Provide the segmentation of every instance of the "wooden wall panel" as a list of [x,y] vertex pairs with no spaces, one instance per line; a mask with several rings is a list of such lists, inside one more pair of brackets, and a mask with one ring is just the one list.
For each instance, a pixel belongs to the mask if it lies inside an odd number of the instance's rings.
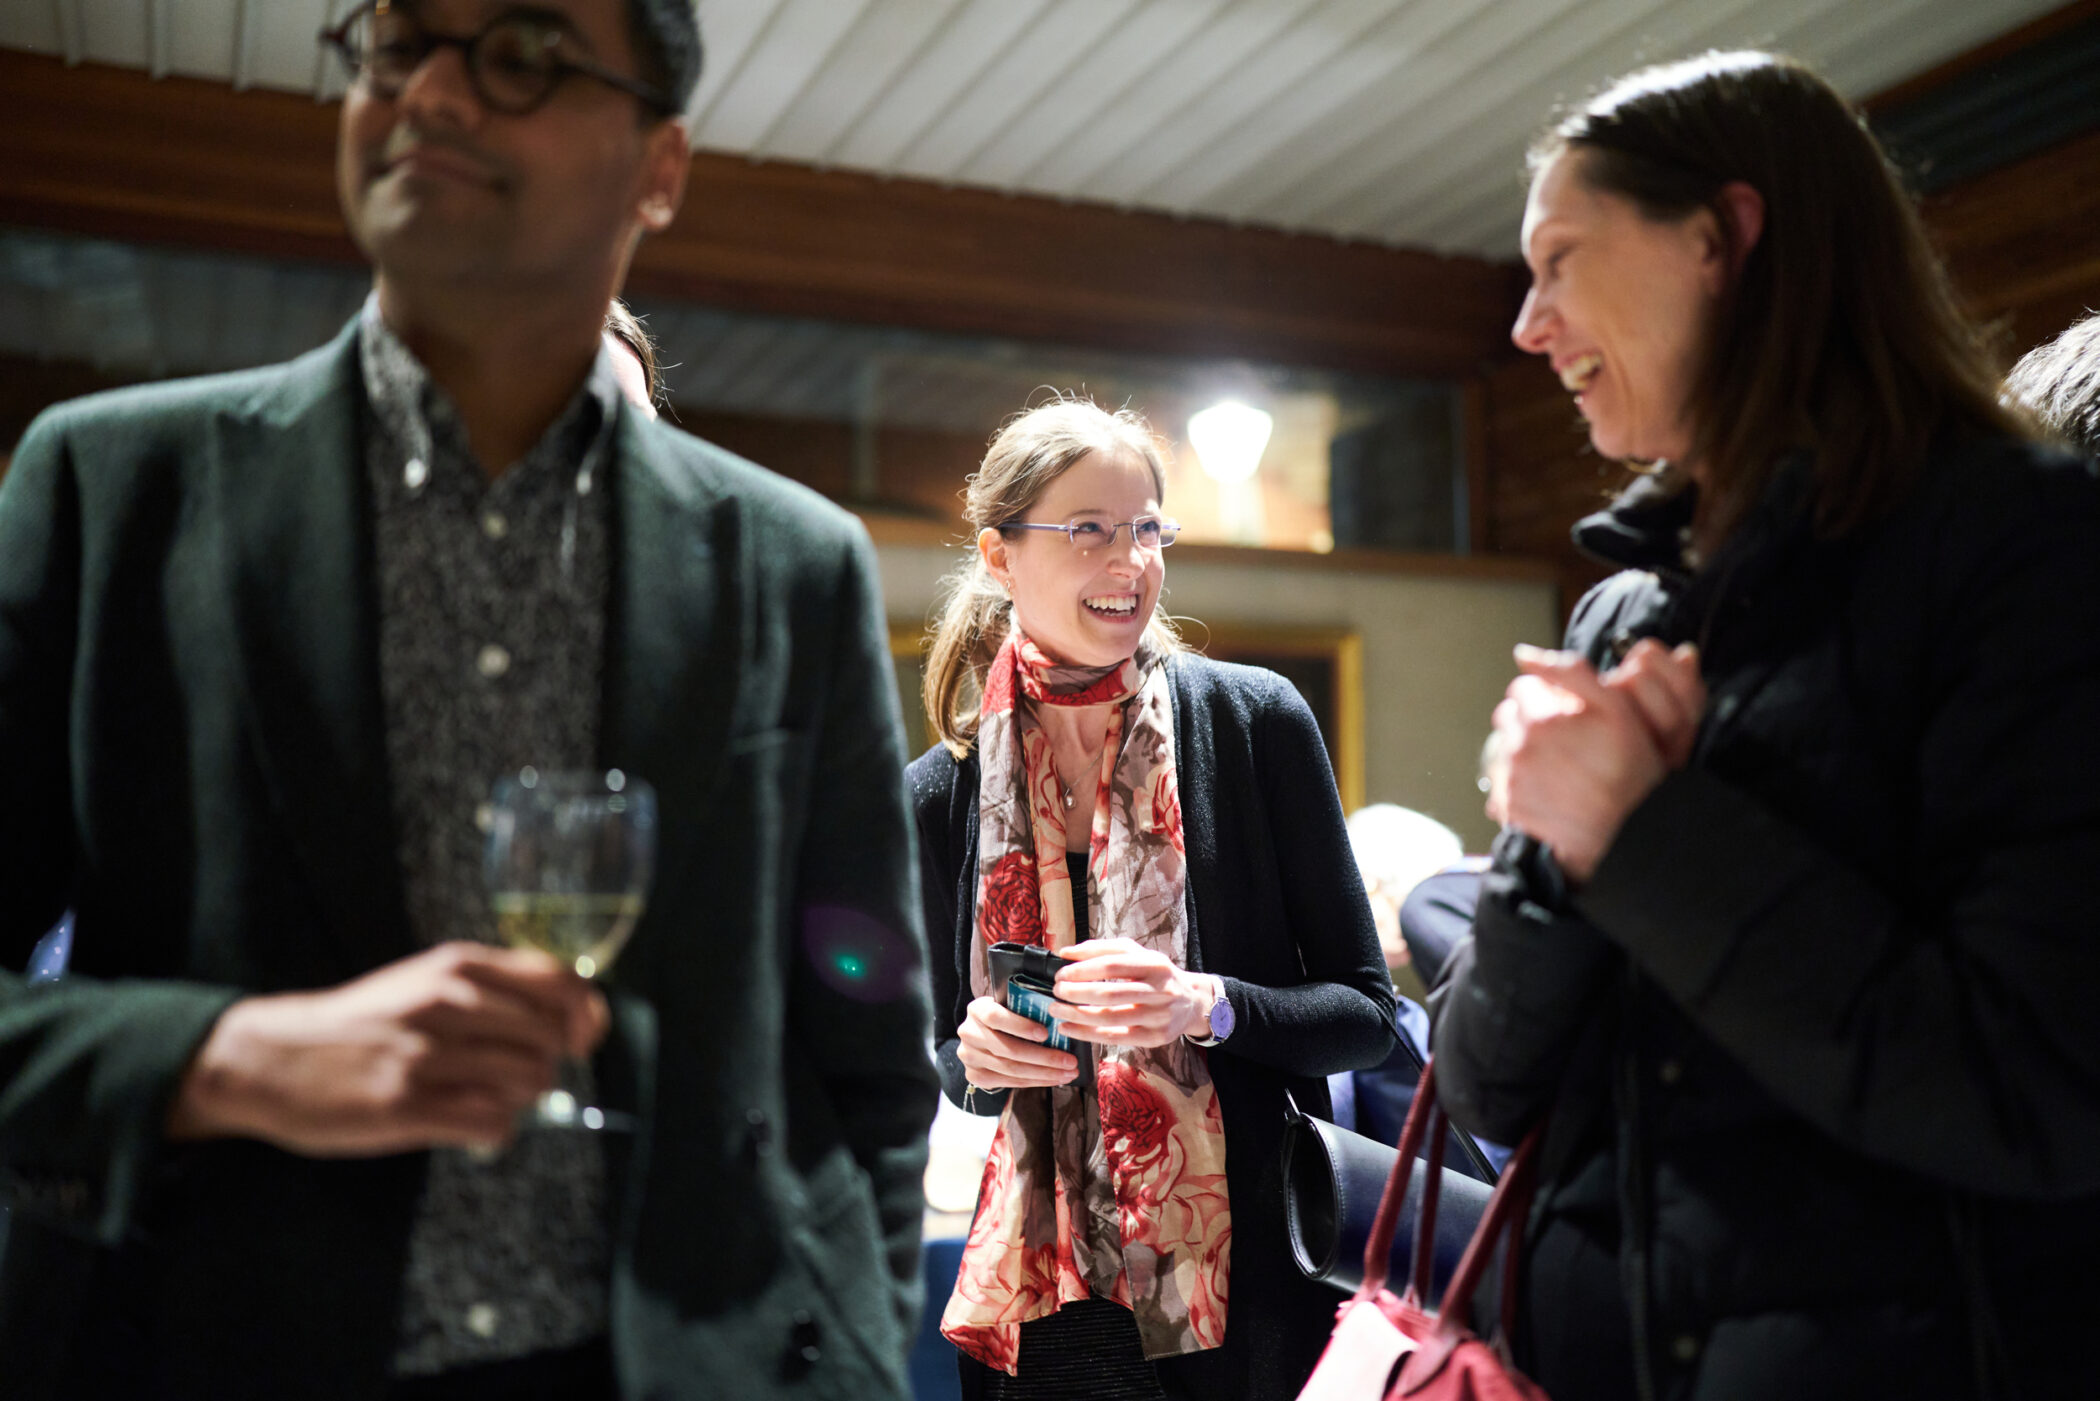
[[125,382],[79,364],[41,361],[9,355],[0,355],[0,451],[10,450],[33,419],[47,406],[69,399],[111,388]]
[[1860,102],[1860,106],[1871,117],[1877,118],[1891,110],[1914,101],[1959,78],[1994,65],[2020,51],[2045,43],[2100,14],[2100,0],[2074,0],[1943,62]]
[[1542,358],[1526,356],[1507,359],[1480,376],[1488,549],[1496,553],[1524,556],[1550,562],[1559,578],[1564,612],[1605,572],[1577,552],[1568,535],[1575,520],[1599,508],[1628,479],[1625,469],[1598,456],[1589,446],[1583,423],[1569,396]]
[[2100,308],[2100,130],[1950,189],[1925,203],[1925,215],[1963,298],[1975,316],[2004,323],[2007,352],[2015,356],[2054,337],[2090,308]]
[[1510,266],[1103,208],[702,155],[695,160],[696,192],[672,233],[646,246],[633,274],[637,288],[770,310],[1171,353],[1234,355],[1398,374],[1463,375],[1494,352],[1518,297]]
[[130,238],[301,258],[357,261],[337,210],[333,171],[335,109],[285,94],[234,91],[221,85],[185,79],[156,82],[143,74],[90,64],[71,68],[56,60],[0,49],[0,130],[6,130],[6,159],[0,162],[0,221],[115,238]]
[[[632,290],[733,308],[1042,339],[1106,348],[1238,356],[1390,374],[1465,376],[1496,351],[1519,294],[1510,266],[1107,209],[702,153],[696,156],[688,199],[672,230],[644,244],[632,274]],[[298,97],[86,65],[0,50],[0,122],[8,148],[0,167],[0,222],[298,257],[354,260],[337,211],[331,172],[336,108]]]
[[850,505],[900,512],[933,528],[931,538],[952,542],[964,533],[960,493],[966,476],[979,467],[988,436],[897,427],[882,427],[876,435],[877,502],[865,503],[852,500],[854,429],[848,424],[676,409],[671,419],[680,427]]

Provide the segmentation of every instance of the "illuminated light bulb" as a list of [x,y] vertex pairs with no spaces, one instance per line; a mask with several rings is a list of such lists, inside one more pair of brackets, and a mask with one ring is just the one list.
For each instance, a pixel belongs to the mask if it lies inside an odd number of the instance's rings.
[[1191,416],[1188,422],[1188,437],[1207,475],[1221,483],[1247,482],[1254,476],[1274,427],[1271,414],[1234,400],[1224,400]]

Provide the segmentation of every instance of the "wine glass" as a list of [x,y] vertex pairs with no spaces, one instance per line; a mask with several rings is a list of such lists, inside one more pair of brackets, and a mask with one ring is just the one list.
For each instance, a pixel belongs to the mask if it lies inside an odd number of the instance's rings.
[[[485,858],[486,878],[500,936],[510,946],[545,950],[588,980],[607,972],[640,918],[655,866],[656,798],[651,786],[620,771],[544,772],[528,767],[495,785]],[[542,1095],[528,1121],[540,1127],[585,1130],[632,1129],[633,1116],[579,1101],[577,1090],[588,1092],[588,1071],[580,1059],[565,1059],[560,1086]]]

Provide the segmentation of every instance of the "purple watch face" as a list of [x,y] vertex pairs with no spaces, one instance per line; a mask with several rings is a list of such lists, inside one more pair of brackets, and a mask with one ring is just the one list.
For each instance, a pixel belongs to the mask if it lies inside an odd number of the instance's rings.
[[1221,994],[1212,1004],[1209,1014],[1210,1035],[1213,1039],[1222,1040],[1231,1034],[1235,1026],[1235,1015],[1228,998],[1223,995],[1221,987]]

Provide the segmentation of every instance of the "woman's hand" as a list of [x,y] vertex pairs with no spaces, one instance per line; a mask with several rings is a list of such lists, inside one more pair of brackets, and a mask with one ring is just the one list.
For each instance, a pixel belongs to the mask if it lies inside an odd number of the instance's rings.
[[1689,760],[1706,704],[1706,690],[1700,673],[1697,647],[1687,642],[1669,650],[1653,639],[1641,639],[1627,653],[1623,661],[1604,677],[1604,687],[1632,699],[1670,770],[1682,768]]
[[1152,1047],[1165,1045],[1196,1029],[1208,1034],[1207,1017],[1215,986],[1206,975],[1189,973],[1159,953],[1121,937],[1089,940],[1060,951],[1069,964],[1059,971],[1051,1013],[1072,1038],[1105,1045]]
[[1046,1087],[1069,1083],[1077,1076],[1078,1062],[1074,1055],[1045,1046],[1049,1029],[1003,1006],[988,996],[974,999],[968,1006],[964,1023],[960,1026],[958,1055],[971,1084],[981,1089],[1000,1090]]
[[1614,690],[1586,661],[1573,654],[1520,646],[1515,654],[1521,671],[1495,710],[1488,815],[1544,841],[1572,881],[1588,881],[1631,811],[1661,782],[1671,769],[1639,696],[1660,703],[1679,694],[1653,689],[1646,683]]

